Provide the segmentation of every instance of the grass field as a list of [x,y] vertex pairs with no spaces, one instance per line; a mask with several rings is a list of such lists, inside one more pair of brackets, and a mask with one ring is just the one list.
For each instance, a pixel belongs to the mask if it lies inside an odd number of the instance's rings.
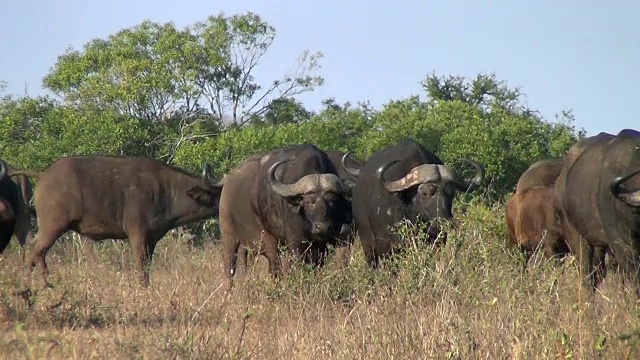
[[[15,242],[0,259],[0,358],[11,359],[319,359],[541,359],[572,358],[637,359],[640,355],[640,306],[630,285],[623,285],[621,275],[610,272],[599,291],[590,298],[580,289],[576,265],[570,257],[560,266],[546,261],[538,254],[524,273],[520,254],[504,247],[503,207],[487,208],[474,204],[443,246],[433,247],[416,242],[408,246],[408,250],[382,270],[372,271],[365,265],[359,243],[354,247],[352,264],[344,271],[331,266],[316,272],[302,267],[275,284],[266,273],[266,261],[262,257],[248,274],[241,273],[230,290],[223,272],[222,246],[213,242],[196,248],[179,236],[168,236],[159,242],[151,269],[151,287],[139,287],[127,241],[96,243],[70,240],[57,242],[48,257],[54,288],[37,290],[30,303],[17,293],[26,288],[19,252]],[[412,228],[403,229],[411,240]]]

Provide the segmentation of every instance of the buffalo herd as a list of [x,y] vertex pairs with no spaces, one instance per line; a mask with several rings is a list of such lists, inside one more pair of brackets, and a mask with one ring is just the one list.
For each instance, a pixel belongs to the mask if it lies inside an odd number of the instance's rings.
[[[283,255],[319,267],[323,266],[330,247],[336,248],[335,258],[340,266],[347,265],[354,236],[357,232],[367,263],[374,268],[403,244],[403,239],[389,228],[403,219],[426,223],[425,240],[446,239],[443,223],[453,218],[452,205],[456,192],[467,193],[479,188],[485,178],[484,166],[472,159],[459,159],[473,168],[474,174],[467,179],[419,143],[410,138],[376,151],[367,160],[356,159],[348,152],[320,148],[312,144],[291,145],[251,155],[219,179],[214,179],[207,164],[200,177],[155,159],[106,156],[70,156],[59,159],[43,172],[16,169],[0,159],[0,254],[14,234],[22,246],[29,242],[30,252],[25,259],[29,272],[37,265],[47,278],[46,254],[60,235],[72,230],[92,240],[129,239],[144,286],[149,284],[149,265],[157,242],[172,228],[218,216],[227,275],[231,280],[237,272],[238,259],[244,271],[251,256],[262,255],[267,259],[269,272],[276,279],[288,262]],[[577,141],[563,157],[536,162],[523,172],[512,195],[505,204],[507,243],[519,248],[529,255],[540,246],[548,259],[571,253],[575,256],[585,284],[595,290],[605,274],[605,255],[609,255],[618,269],[637,278],[640,261],[640,131],[625,129],[615,135],[603,133]],[[34,238],[31,224],[32,216],[37,217],[38,229]],[[39,180],[33,193],[28,177]]]
[[640,131],[625,129],[614,135],[602,132],[594,136],[583,139],[573,144],[562,159],[552,159],[538,162],[532,165],[520,176],[515,193],[506,203],[507,241],[525,251],[541,246],[548,257],[570,253],[576,257],[583,282],[586,288],[594,291],[606,273],[605,258],[608,253],[616,268],[638,280],[640,275],[638,268],[640,264]]

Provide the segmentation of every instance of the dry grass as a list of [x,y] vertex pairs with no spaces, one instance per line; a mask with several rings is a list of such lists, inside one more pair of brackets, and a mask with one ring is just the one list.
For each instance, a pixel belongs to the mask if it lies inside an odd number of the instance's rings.
[[437,248],[416,244],[384,270],[372,271],[364,264],[359,243],[354,249],[354,260],[348,270],[338,271],[331,266],[318,272],[300,268],[277,284],[268,277],[264,259],[260,258],[254,271],[239,276],[230,292],[223,274],[221,245],[212,244],[196,249],[180,238],[168,237],[158,245],[151,271],[151,287],[145,290],[137,284],[128,242],[58,242],[48,256],[54,288],[38,290],[31,305],[16,293],[25,288],[19,253],[15,244],[0,261],[0,354],[6,359],[138,359],[214,359],[218,358],[293,359],[398,359],[499,359],[576,358],[634,359],[640,355],[637,331],[640,327],[639,306],[631,288],[622,284],[620,275],[611,273],[594,297],[584,297],[579,289],[575,264],[568,260],[561,266],[545,263],[539,255],[524,273],[518,254],[504,247],[503,209],[472,206],[456,231],[452,232],[447,243]]

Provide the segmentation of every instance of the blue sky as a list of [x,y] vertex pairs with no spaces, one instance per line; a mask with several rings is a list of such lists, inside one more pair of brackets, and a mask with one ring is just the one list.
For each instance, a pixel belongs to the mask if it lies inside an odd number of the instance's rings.
[[41,79],[68,46],[78,48],[95,37],[103,38],[123,28],[134,26],[146,19],[159,22],[173,21],[180,28],[224,11],[227,15],[251,11],[260,15],[277,30],[276,40],[256,73],[258,79],[266,82],[277,78],[290,68],[303,50],[322,51],[325,55],[320,72],[326,84],[314,92],[300,97],[308,108],[318,109],[322,99],[334,96],[338,102],[368,100],[377,108],[388,101],[422,93],[419,83],[427,74],[472,76],[492,72],[511,86],[520,86],[527,95],[527,103],[540,111],[548,121],[562,109],[572,108],[579,127],[584,127],[590,135],[603,131],[616,133],[623,128],[639,128],[640,120],[636,116],[636,88],[640,80],[640,1],[618,0],[614,6],[592,0],[534,1],[423,0],[369,1],[233,0],[215,1],[193,0],[114,0],[97,2],[82,0],[26,0],[5,2],[0,13],[0,79],[10,82],[6,92],[23,94],[26,85],[30,95],[42,94]]

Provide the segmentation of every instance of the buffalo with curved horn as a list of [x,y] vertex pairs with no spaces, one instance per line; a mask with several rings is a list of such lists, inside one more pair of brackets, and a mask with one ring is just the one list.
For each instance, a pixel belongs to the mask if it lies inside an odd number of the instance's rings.
[[404,219],[426,221],[429,226],[428,238],[433,241],[440,232],[440,220],[452,218],[452,202],[456,191],[473,191],[480,185],[484,177],[484,167],[475,161],[463,159],[476,169],[476,175],[469,181],[462,179],[435,155],[413,140],[408,139],[393,146],[379,150],[372,155],[358,173],[358,179],[353,191],[353,213],[355,222],[367,261],[375,268],[380,257],[390,255],[394,247],[400,243],[400,239],[389,231],[389,227]]
[[324,254],[329,244],[335,245],[345,224],[351,222],[351,209],[346,199],[350,197],[351,188],[338,177],[336,168],[325,152],[310,144],[289,146],[252,156],[231,171],[226,177],[220,203],[220,228],[226,255],[226,265],[229,277],[235,275],[239,250],[241,261],[246,263],[247,253],[251,250],[266,257],[269,263],[269,271],[276,278],[280,272],[280,247],[286,247],[296,259],[306,258],[312,259],[315,265],[323,266],[323,258],[319,258],[317,254]]

